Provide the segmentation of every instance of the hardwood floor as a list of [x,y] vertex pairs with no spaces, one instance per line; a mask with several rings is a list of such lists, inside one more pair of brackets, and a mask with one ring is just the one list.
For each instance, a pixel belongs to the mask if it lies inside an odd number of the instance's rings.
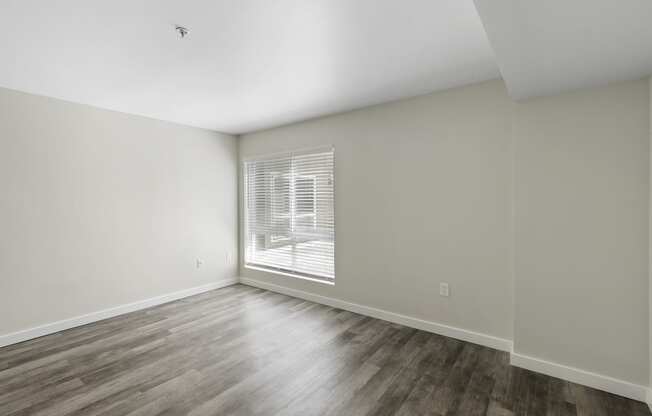
[[56,416],[61,415],[396,415],[547,415],[651,415],[644,404],[510,366],[507,353],[242,285],[237,285],[0,349],[0,415]]

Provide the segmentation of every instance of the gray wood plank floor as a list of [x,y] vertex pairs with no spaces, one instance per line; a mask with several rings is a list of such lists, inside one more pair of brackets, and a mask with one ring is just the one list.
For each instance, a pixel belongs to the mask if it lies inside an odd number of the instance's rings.
[[242,285],[237,285],[0,349],[0,415],[56,416],[61,415],[396,415],[495,415],[651,415],[645,404],[510,366],[507,353]]

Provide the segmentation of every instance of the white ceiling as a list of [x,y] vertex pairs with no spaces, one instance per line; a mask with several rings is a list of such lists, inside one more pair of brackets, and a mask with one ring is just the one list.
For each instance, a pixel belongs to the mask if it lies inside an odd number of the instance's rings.
[[[652,0],[474,0],[436,0],[58,0],[0,0],[0,86],[163,120],[237,134],[503,76],[512,97],[518,99],[649,75],[652,71]],[[190,28],[188,38],[180,40],[174,29],[176,23]]]
[[507,0],[474,0],[496,55],[502,75],[513,98],[519,99],[552,94],[567,90],[605,84],[610,82],[640,78],[652,74],[652,0],[543,0],[539,1]]
[[[472,0],[149,0],[0,0],[1,53],[0,86],[115,110],[231,133],[241,133],[498,77],[498,68]],[[176,23],[190,28],[189,37],[180,41],[174,29]]]

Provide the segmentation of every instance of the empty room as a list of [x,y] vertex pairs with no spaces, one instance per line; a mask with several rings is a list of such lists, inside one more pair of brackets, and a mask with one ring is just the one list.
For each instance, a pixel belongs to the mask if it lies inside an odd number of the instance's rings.
[[652,217],[651,190],[652,0],[0,0],[0,291],[0,416],[277,416],[481,416],[652,416]]

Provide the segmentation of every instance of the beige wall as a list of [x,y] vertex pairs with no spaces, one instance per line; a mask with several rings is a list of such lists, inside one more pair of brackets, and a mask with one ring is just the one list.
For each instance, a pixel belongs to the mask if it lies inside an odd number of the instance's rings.
[[[328,145],[335,145],[336,285],[330,286],[241,268],[241,275],[284,286],[509,339],[512,331],[512,231],[511,227],[512,157],[509,116],[512,105],[501,82],[495,81],[387,105],[380,106],[240,137],[240,158],[298,148]],[[449,282],[452,294],[450,298],[439,297],[439,282]]]
[[[236,264],[227,265],[225,252],[237,250],[236,139],[226,135],[0,89],[0,335],[236,276]],[[203,269],[194,268],[197,256],[204,260]]]
[[[494,81],[243,136],[240,140],[240,157],[329,144],[336,145],[336,283],[333,287],[241,268],[241,276],[513,340],[518,353],[641,384],[648,384],[648,300],[649,90],[644,81],[622,83],[607,87],[517,103],[507,98],[502,81]],[[441,281],[451,283],[451,298],[438,297],[438,286]]]
[[527,101],[516,106],[513,129],[516,146],[516,190],[515,207],[516,218],[515,352],[645,385],[648,379],[648,287],[649,107],[647,81],[636,81]]

